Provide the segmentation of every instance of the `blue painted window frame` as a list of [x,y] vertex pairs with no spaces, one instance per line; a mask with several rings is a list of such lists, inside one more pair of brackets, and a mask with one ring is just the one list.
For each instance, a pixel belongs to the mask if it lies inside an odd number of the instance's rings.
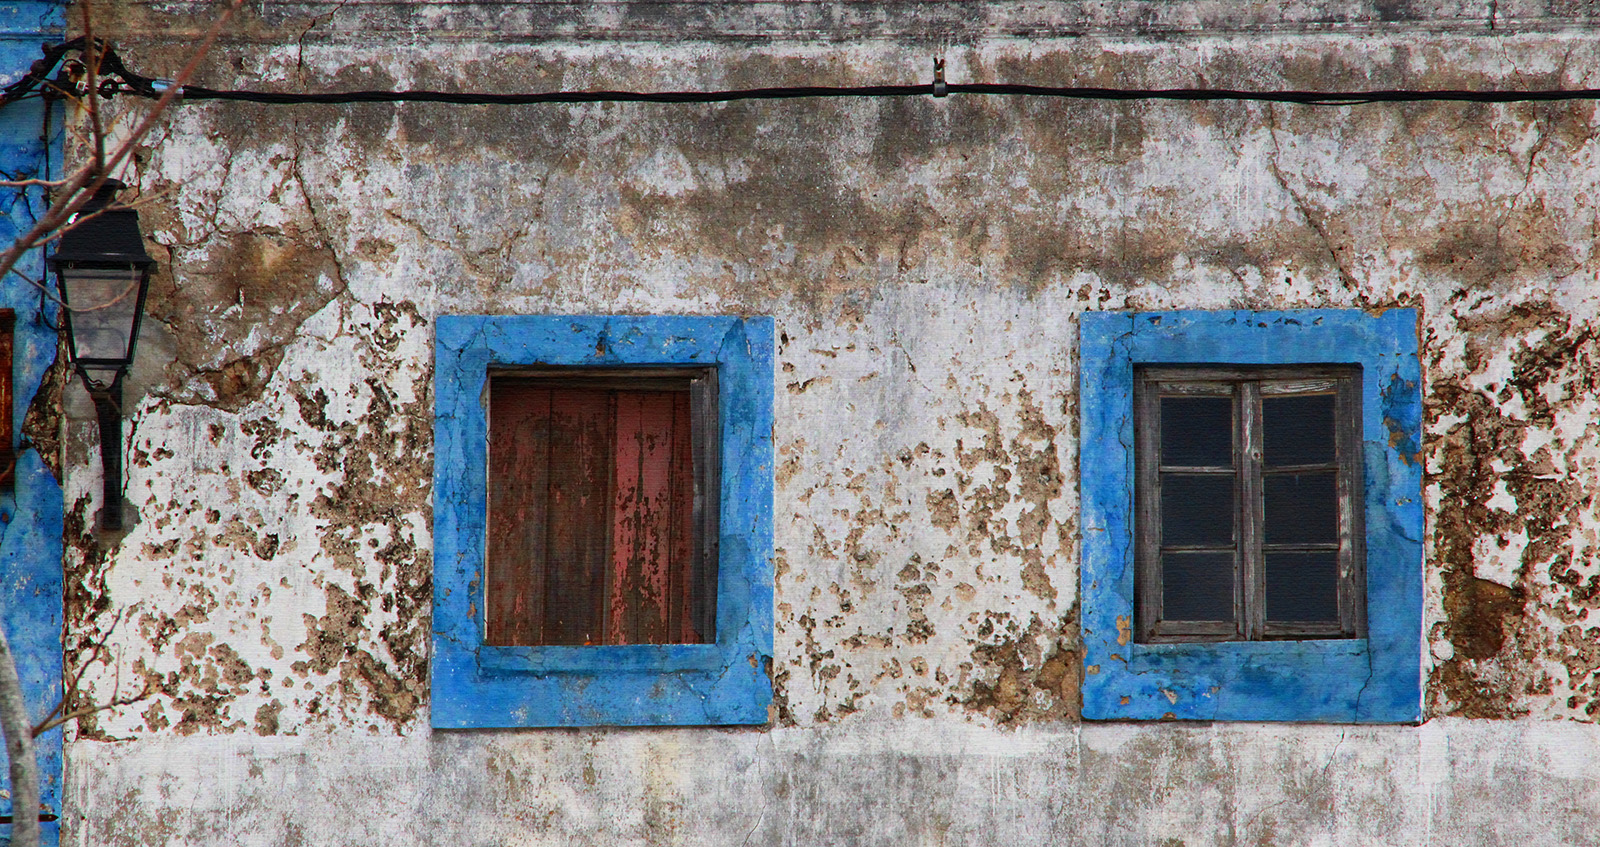
[[[1421,384],[1416,310],[1392,309],[1376,314],[1355,310],[1322,309],[1285,311],[1086,312],[1080,319],[1080,487],[1082,506],[1082,633],[1084,648],[1083,718],[1092,720],[1151,719],[1413,723],[1421,718],[1422,550]],[[1138,364],[1199,364],[1260,365],[1349,363],[1362,366],[1362,444],[1365,492],[1367,636],[1361,639],[1157,644],[1134,643],[1134,485],[1133,374]]]
[[[437,728],[472,728],[763,724],[768,721],[772,646],[773,322],[769,317],[694,316],[442,316],[436,321],[434,654],[432,660],[432,725]],[[493,366],[585,366],[698,365],[718,368],[721,470],[716,644],[702,645],[500,647],[483,644],[483,583],[487,506],[486,377]]]

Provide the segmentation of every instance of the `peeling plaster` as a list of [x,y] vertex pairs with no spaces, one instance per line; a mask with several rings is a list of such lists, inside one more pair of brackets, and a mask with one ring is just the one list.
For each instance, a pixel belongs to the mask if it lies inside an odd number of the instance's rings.
[[[89,840],[225,842],[244,830],[206,802],[176,814],[207,785],[229,785],[282,844],[308,838],[305,819],[254,792],[260,774],[330,771],[426,820],[457,800],[441,830],[628,843],[726,831],[754,843],[804,843],[805,824],[776,810],[822,799],[831,821],[869,841],[975,843],[1004,830],[1031,844],[1075,821],[1083,843],[1208,843],[1196,831],[1271,844],[1338,829],[1331,843],[1460,841],[1476,821],[1519,838],[1493,764],[1473,760],[1510,739],[1538,748],[1516,785],[1554,785],[1551,804],[1592,808],[1594,789],[1557,748],[1592,746],[1600,703],[1597,413],[1596,116],[1593,104],[1422,104],[1325,110],[1254,104],[1109,103],[957,97],[670,107],[612,103],[497,111],[433,105],[269,108],[192,102],[173,112],[132,173],[160,257],[148,351],[130,407],[128,493],[141,521],[121,540],[90,532],[99,493],[92,424],[79,409],[58,430],[46,391],[23,426],[41,452],[66,455],[68,656],[79,655],[119,619],[109,655],[89,671],[85,697],[102,699],[147,686],[150,696],[83,721],[75,746]],[[1440,793],[1422,799],[1394,763],[1439,739],[1411,729],[1079,727],[1075,315],[1088,310],[1359,308],[1421,311],[1423,442],[1393,445],[1426,470],[1426,714],[1450,727],[1417,767]],[[772,314],[777,327],[773,728],[744,734],[709,730],[441,738],[426,731],[432,502],[432,320],[458,313]],[[367,18],[371,5],[327,6],[313,19],[269,3],[201,71],[205,85],[502,90],[857,84],[924,79],[929,49],[918,43],[493,41],[477,29],[448,42]],[[1363,39],[1317,33],[1223,35],[1111,39],[989,38],[945,44],[952,80],[1168,86],[1230,82],[1260,88],[1579,86],[1600,72],[1600,47],[1582,34],[1542,32],[1557,12],[1492,14],[1513,35],[1449,35],[1484,10],[1403,7],[1353,23]],[[170,74],[189,23],[154,7],[115,4],[106,13],[143,71]],[[879,829],[847,812],[830,779],[856,798],[901,779],[941,801],[970,788],[984,804],[885,815]],[[222,755],[242,771],[180,778],[167,796],[142,784],[173,750]],[[322,800],[358,842],[392,835],[355,800]],[[916,739],[980,739],[913,755],[873,747],[886,727]],[[713,814],[698,800],[732,785],[762,803]],[[700,784],[689,762],[710,751],[725,775]],[[377,53],[352,32],[409,32]],[[1011,747],[1026,765],[993,765]]]

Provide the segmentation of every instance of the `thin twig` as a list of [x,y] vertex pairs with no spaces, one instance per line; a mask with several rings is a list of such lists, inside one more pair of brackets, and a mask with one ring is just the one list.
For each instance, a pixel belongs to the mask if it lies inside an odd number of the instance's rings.
[[120,610],[113,618],[111,624],[101,636],[100,640],[91,645],[89,658],[75,671],[65,669],[66,677],[63,695],[55,705],[33,729],[32,734],[36,737],[42,733],[53,718],[61,714],[69,700],[75,696],[82,678],[89,666],[95,663],[122,618]]
[[104,303],[91,306],[69,305],[70,311],[74,313],[86,313],[112,307],[136,292],[139,286],[138,280],[133,280],[117,295]]
[[119,611],[99,638],[89,646],[89,657],[79,665],[76,670],[68,670],[64,694],[51,711],[32,730],[32,735],[36,737],[57,727],[89,715],[148,699],[154,693],[148,681],[138,694],[126,697],[119,696],[121,671],[120,665],[116,668],[111,698],[108,702],[66,711],[67,704],[77,699],[81,689],[81,681],[93,665],[98,664],[118,626],[125,620],[123,612]]
[[94,141],[94,164],[99,172],[104,173],[105,153],[105,131],[101,119],[98,96],[100,60],[100,43],[94,38],[91,10],[91,0],[80,0],[84,29],[84,56],[86,67],[88,114]]
[[[108,211],[123,209],[137,209],[175,192],[177,186],[169,186],[158,190],[143,194],[137,199],[131,202],[118,202],[91,213],[76,216],[53,232],[37,240],[35,246],[40,247],[47,245],[59,239],[78,226]],[[111,305],[125,297],[128,292],[120,295],[111,302],[98,306],[82,307],[69,304],[60,297],[57,291],[45,283],[31,278],[12,267],[9,271],[36,288],[50,301],[75,313],[92,311]]]
[[42,187],[52,188],[59,187],[65,184],[66,180],[53,180],[30,178],[31,179],[13,180],[0,180],[0,187],[13,188]]
[[35,737],[63,725],[97,713],[141,702],[148,699],[157,692],[148,682],[138,695],[115,698],[109,701],[69,712],[40,724],[32,729]]

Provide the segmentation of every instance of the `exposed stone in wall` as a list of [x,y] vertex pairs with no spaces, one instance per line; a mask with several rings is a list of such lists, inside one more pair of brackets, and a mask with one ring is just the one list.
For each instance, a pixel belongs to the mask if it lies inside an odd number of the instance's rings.
[[1442,583],[1444,619],[1435,626],[1436,710],[1478,717],[1509,717],[1534,711],[1592,719],[1600,709],[1596,688],[1596,629],[1587,622],[1596,603],[1594,504],[1597,454],[1595,440],[1596,347],[1592,314],[1570,312],[1552,298],[1484,296],[1464,306],[1459,325],[1464,343],[1448,345],[1439,355],[1443,366],[1459,355],[1466,376],[1435,380],[1429,391],[1437,440],[1432,455],[1437,488],[1433,558]]
[[[788,710],[820,723],[861,711],[928,717],[967,709],[1009,720],[1023,713],[1075,717],[1074,692],[1057,684],[1032,685],[1050,659],[1075,641],[1074,627],[1061,625],[1062,605],[1054,582],[1072,586],[1071,513],[1064,505],[1058,430],[1071,429],[1061,400],[1068,350],[988,362],[980,350],[1011,349],[1050,332],[1046,316],[1026,315],[1022,294],[979,295],[979,302],[948,311],[913,295],[887,291],[852,321],[780,330],[780,429],[780,501],[800,506],[788,514],[778,509],[778,650]],[[935,326],[968,321],[978,313],[1004,317],[962,339],[935,330]],[[848,397],[866,433],[832,425],[840,397]],[[870,328],[880,316],[892,328],[887,338]],[[953,395],[949,386],[963,383],[974,389],[965,396]],[[1034,389],[1050,398],[1046,407],[1035,400]]]
[[33,446],[45,464],[58,479],[62,478],[62,437],[65,425],[63,396],[67,380],[74,375],[66,356],[58,353],[56,361],[46,373],[20,424],[20,437],[23,444]]
[[[425,696],[431,562],[428,539],[431,425],[426,328],[409,305],[337,303],[312,318],[285,350],[295,354],[272,391],[232,412],[230,399],[202,406],[149,396],[135,421],[128,493],[144,520],[123,541],[114,565],[99,553],[99,542],[86,531],[92,498],[79,495],[68,532],[82,553],[78,620],[103,617],[108,598],[117,596],[138,639],[118,638],[118,664],[92,676],[96,695],[106,700],[116,685],[148,686],[155,695],[107,723],[90,723],[89,731],[130,732],[292,731],[308,720],[393,730],[412,725]],[[330,363],[349,377],[340,382],[329,369],[319,369],[314,387],[301,385],[307,362]],[[187,445],[180,454],[169,448],[177,432]]]

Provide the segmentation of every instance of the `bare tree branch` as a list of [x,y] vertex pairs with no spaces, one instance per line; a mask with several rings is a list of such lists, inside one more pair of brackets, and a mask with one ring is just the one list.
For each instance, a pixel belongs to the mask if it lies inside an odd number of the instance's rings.
[[40,774],[32,740],[32,735],[14,656],[2,631],[0,631],[0,729],[4,732],[6,752],[9,760],[12,820],[11,844],[15,847],[37,847],[40,832],[38,814],[40,791]]
[[42,723],[32,729],[35,737],[56,728],[99,712],[137,703],[147,699],[157,692],[148,683],[138,694],[125,697],[117,697],[105,702],[77,709]]
[[[108,211],[123,209],[137,209],[174,190],[167,188],[141,197],[130,203],[117,202],[91,213],[77,215],[60,227],[37,241],[35,247],[41,247],[57,240],[70,231]],[[36,280],[23,274],[14,267],[9,271],[39,290],[46,299],[75,313],[89,312],[108,307],[120,301],[137,288],[137,284],[133,283],[121,294],[106,303],[94,306],[70,305],[60,298],[59,292],[44,281]]]
[[83,21],[85,49],[83,55],[86,67],[86,109],[94,141],[93,162],[98,172],[105,173],[105,131],[100,115],[99,94],[100,44],[94,35],[90,0],[81,0],[80,6]]

